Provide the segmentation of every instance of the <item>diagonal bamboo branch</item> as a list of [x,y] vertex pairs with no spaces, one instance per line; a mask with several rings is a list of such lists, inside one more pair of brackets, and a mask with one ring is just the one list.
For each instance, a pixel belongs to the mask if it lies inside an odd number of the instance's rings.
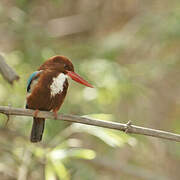
[[14,81],[19,79],[19,77],[16,73],[11,67],[6,64],[4,57],[0,54],[0,72],[4,78],[5,79],[11,84],[13,84]]
[[[90,125],[101,127],[118,130],[134,134],[138,134],[155,137],[159,138],[166,139],[173,141],[180,142],[180,135],[164,131],[153,129],[143,127],[132,125],[129,123],[125,124],[100,120],[73,115],[58,115],[57,119],[55,120],[62,120],[66,121],[73,122]],[[25,109],[9,107],[5,106],[0,106],[0,113],[2,113],[6,115],[28,116],[34,116],[34,110]],[[51,112],[43,111],[39,111],[38,115],[37,116],[41,118],[52,119],[54,119],[54,114]]]

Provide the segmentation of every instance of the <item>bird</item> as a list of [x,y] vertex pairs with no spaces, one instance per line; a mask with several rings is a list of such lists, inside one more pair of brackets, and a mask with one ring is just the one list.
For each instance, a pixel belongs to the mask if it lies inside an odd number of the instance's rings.
[[41,142],[43,134],[45,125],[45,118],[41,118],[37,117],[39,111],[52,111],[57,119],[57,113],[63,103],[66,96],[69,84],[68,83],[68,79],[69,77],[73,80],[88,87],[93,88],[93,86],[76,73],[75,74],[73,63],[66,57],[61,55],[57,55],[52,57],[47,60],[39,67],[37,71],[33,72],[30,76],[27,83],[26,109],[30,109],[35,110],[33,118],[33,123],[30,137],[30,141],[33,143]]

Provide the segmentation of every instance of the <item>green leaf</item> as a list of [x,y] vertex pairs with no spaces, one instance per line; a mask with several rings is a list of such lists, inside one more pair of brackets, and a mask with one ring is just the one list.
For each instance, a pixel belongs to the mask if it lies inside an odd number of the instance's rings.
[[116,131],[99,127],[94,127],[89,125],[77,124],[73,124],[72,123],[71,128],[74,133],[87,133],[91,135],[95,136],[103,141],[103,142],[112,147],[120,147],[124,145],[126,143],[133,146],[136,145],[137,142],[136,139],[128,135],[121,132]]
[[95,158],[96,154],[93,150],[85,149],[74,148],[74,149],[69,150],[68,153],[71,157],[77,158],[88,159],[90,160]]
[[50,155],[51,160],[62,160],[68,158],[75,158],[90,159],[94,159],[96,155],[94,151],[93,150],[85,149],[75,148],[71,148],[73,149],[56,149],[51,152]]
[[47,149],[44,149],[39,147],[35,147],[33,151],[34,155],[38,158],[41,158],[45,156],[46,152]]
[[61,180],[70,180],[70,174],[69,174],[67,169],[66,168],[63,163],[60,162],[62,161],[58,161],[57,159],[57,161],[53,161],[54,171],[55,169],[56,174],[59,178]]
[[49,162],[46,163],[45,172],[45,180],[56,180],[55,172],[53,167],[51,163]]

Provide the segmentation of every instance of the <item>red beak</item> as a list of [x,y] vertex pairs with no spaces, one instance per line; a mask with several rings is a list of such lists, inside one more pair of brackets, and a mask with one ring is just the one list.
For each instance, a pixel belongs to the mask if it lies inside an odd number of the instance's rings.
[[77,74],[75,72],[71,71],[67,71],[67,75],[73,79],[75,81],[89,87],[93,88],[94,87],[85,80]]

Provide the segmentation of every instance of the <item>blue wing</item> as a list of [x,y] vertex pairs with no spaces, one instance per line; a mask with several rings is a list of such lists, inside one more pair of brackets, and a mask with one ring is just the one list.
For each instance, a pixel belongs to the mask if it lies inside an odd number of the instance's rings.
[[[36,71],[30,75],[30,76],[27,82],[27,92],[30,93],[31,89],[31,85],[33,81],[34,80],[38,79],[38,75],[43,71],[41,69],[40,71]],[[26,103],[26,107],[28,110],[28,106]]]
[[43,70],[39,71],[36,71],[30,75],[30,76],[27,83],[27,92],[30,92],[31,85],[32,81],[36,79],[37,75],[41,73],[42,71]]

